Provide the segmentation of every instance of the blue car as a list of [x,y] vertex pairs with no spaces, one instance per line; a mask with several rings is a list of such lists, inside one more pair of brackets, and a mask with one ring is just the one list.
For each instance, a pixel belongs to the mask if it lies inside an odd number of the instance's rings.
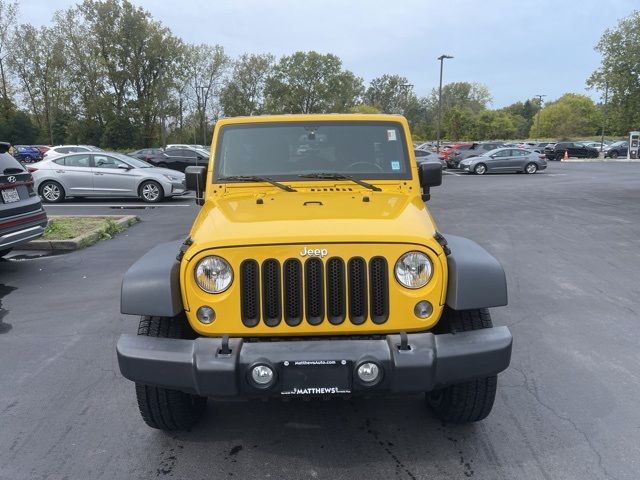
[[14,158],[23,163],[34,163],[39,161],[43,158],[41,153],[39,149],[32,146],[27,146],[19,145],[14,147]]

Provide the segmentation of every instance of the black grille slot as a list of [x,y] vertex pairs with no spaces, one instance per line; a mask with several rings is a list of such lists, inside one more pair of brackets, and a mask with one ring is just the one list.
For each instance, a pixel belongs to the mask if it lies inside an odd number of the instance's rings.
[[323,266],[322,261],[317,258],[310,258],[305,263],[305,294],[306,316],[308,324],[317,325],[323,321],[324,315],[324,289]]
[[327,262],[327,299],[327,316],[329,321],[333,324],[340,324],[344,321],[346,312],[345,266],[342,258],[332,257]]
[[303,313],[302,265],[297,259],[289,259],[284,262],[283,274],[284,296],[284,319],[288,326],[298,326],[302,320]]
[[382,257],[375,257],[370,260],[370,304],[371,318],[374,323],[379,324],[386,322],[388,318],[389,310],[388,283],[388,269],[386,259]]
[[348,265],[349,318],[352,323],[358,325],[364,323],[367,317],[367,280],[366,263],[364,259],[356,257],[349,260]]
[[253,327],[257,325],[260,318],[259,285],[259,270],[258,263],[254,260],[246,260],[241,263],[240,270],[241,311],[241,319],[243,324],[248,327]]
[[269,326],[276,326],[280,323],[281,317],[281,298],[280,275],[280,266],[278,261],[274,259],[268,259],[263,262],[262,267],[262,281],[263,319],[265,324]]

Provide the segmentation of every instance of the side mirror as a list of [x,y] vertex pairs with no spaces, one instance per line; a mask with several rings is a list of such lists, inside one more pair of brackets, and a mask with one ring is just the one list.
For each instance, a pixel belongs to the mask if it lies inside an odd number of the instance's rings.
[[207,167],[203,166],[190,166],[185,169],[186,185],[186,189],[195,191],[196,203],[200,206],[204,204],[204,198]]
[[422,197],[422,201],[428,201],[430,198],[430,187],[438,186],[442,184],[442,169],[440,164],[426,162],[419,165],[419,178],[420,184],[423,190]]
[[132,169],[133,168],[127,165],[118,165],[117,168],[119,169],[128,171]]

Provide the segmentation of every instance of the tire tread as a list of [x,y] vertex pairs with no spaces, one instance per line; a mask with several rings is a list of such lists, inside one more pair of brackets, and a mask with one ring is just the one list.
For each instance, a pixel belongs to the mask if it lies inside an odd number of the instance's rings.
[[[138,406],[144,422],[150,427],[167,431],[185,430],[193,426],[203,414],[206,404],[206,398],[175,390],[136,383],[135,387]],[[171,318],[165,317],[143,316],[140,321],[138,329],[138,335],[165,338],[194,338],[195,334],[188,325],[184,316],[180,316]]]

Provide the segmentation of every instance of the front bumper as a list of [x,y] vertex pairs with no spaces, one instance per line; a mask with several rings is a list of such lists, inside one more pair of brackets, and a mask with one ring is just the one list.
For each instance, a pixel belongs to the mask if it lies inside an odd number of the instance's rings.
[[[201,337],[195,340],[185,340],[129,335],[121,335],[117,343],[117,353],[120,370],[123,376],[138,383],[168,388],[204,396],[227,397],[249,397],[291,395],[291,385],[283,386],[283,369],[299,363],[320,365],[341,363],[345,370],[328,369],[319,373],[317,379],[302,376],[305,382],[296,394],[307,395],[334,393],[412,393],[425,392],[449,385],[496,374],[506,369],[510,363],[512,337],[508,327],[496,327],[475,331],[437,335],[430,333],[407,334],[408,349],[401,349],[401,335],[389,335],[380,339],[345,339],[295,340],[244,342],[242,338],[230,338],[228,346],[231,353],[225,353],[222,338]],[[266,388],[258,388],[250,380],[250,369],[257,364],[270,366],[276,372],[273,384]],[[357,368],[364,362],[375,362],[382,372],[381,379],[373,385],[360,382],[356,374]],[[334,386],[344,380],[345,372],[348,377],[348,386],[338,391]],[[332,379],[333,371],[341,378]]]

